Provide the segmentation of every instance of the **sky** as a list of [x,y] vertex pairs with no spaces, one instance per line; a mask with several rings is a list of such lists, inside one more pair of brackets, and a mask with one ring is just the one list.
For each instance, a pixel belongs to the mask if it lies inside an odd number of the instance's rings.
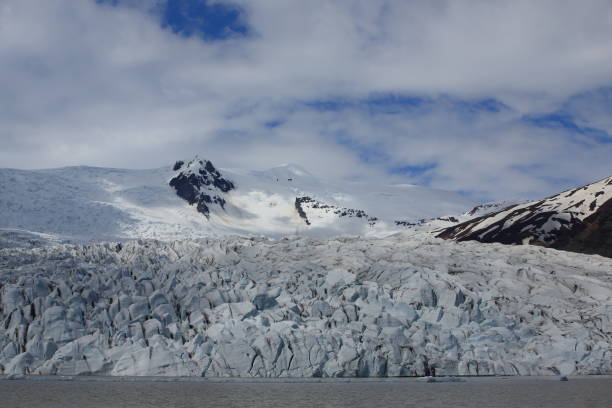
[[198,154],[225,168],[263,169],[284,163],[295,163],[322,177],[350,180],[365,179],[388,183],[410,183],[459,192],[477,201],[541,197],[612,175],[612,3],[608,0],[416,1],[394,0],[0,0],[0,167],[31,169],[79,165],[130,168],[155,168]]

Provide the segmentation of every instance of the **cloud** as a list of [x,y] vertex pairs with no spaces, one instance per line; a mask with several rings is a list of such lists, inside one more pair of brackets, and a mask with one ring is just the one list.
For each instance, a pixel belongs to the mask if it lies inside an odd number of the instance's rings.
[[[387,178],[393,181],[411,181],[467,193],[478,200],[537,195],[609,175],[612,149],[609,143],[612,72],[612,6],[606,0],[583,3],[561,0],[487,2],[363,0],[350,2],[265,0],[201,1],[136,1],[4,0],[0,8],[0,166],[28,168],[81,164],[126,167],[150,167],[164,165],[197,152],[225,166],[263,168],[282,162],[296,162],[321,175],[349,178]],[[553,126],[542,126],[553,115],[567,118]],[[600,129],[599,139],[590,137],[583,129]],[[170,4],[178,14],[170,21],[167,12]],[[179,15],[185,7],[198,15]]]
[[[395,181],[403,180],[449,190],[460,190],[478,200],[539,197],[557,192],[583,182],[592,181],[610,172],[611,144],[604,144],[582,137],[571,128],[532,126],[521,113],[506,107],[492,110],[491,106],[478,101],[471,103],[442,98],[413,104],[390,105],[385,109],[367,102],[352,104],[343,103],[331,106],[319,103],[314,107],[286,112],[281,123],[272,130],[261,130],[279,145],[298,143],[290,137],[297,136],[298,140],[309,135],[319,135],[320,150],[328,149],[330,144],[339,145],[359,158],[361,165],[356,168],[360,172],[370,171],[375,178],[386,172],[386,177]],[[235,123],[236,128],[247,134],[247,128],[254,120]],[[265,137],[261,135],[252,142],[257,143]]]

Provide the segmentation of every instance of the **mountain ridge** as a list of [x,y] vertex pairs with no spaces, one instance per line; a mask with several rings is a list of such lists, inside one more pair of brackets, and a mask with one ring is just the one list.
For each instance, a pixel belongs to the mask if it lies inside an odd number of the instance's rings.
[[581,252],[611,256],[612,252],[605,243],[611,242],[612,230],[610,226],[610,215],[612,203],[612,176],[611,176],[583,186],[567,190],[543,199],[520,204],[514,204],[499,210],[468,220],[447,228],[436,235],[440,238],[466,241],[475,240],[483,243],[522,244],[533,244],[568,250],[572,249]]

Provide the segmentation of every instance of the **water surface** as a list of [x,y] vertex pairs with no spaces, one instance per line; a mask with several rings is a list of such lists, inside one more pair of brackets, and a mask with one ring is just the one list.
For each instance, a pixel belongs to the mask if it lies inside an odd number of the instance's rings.
[[354,379],[348,380],[334,379],[312,380],[308,379],[280,380],[213,380],[207,379],[79,378],[69,381],[52,378],[32,378],[21,380],[0,380],[0,407],[7,408],[131,407],[243,407],[348,407],[352,408],[369,407],[491,407],[508,408],[512,407],[599,408],[612,408],[612,376],[570,378],[566,383],[551,377],[469,378],[463,382],[447,383],[426,383],[411,379]]

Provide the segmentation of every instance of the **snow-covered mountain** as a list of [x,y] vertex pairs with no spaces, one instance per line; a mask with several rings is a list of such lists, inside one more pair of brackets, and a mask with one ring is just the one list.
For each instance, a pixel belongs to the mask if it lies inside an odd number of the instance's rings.
[[507,244],[523,244],[528,243],[588,253],[595,253],[612,257],[612,177],[608,177],[594,183],[566,191],[542,200],[512,205],[501,210],[492,212],[445,229],[438,237],[463,241],[472,240],[483,242],[495,242]]
[[86,167],[73,167],[45,170],[0,169],[0,228],[5,230],[49,234],[59,240],[86,241],[137,239],[142,238],[175,239],[233,234],[331,236],[340,234],[383,235],[399,231],[403,228],[396,221],[413,221],[463,212],[474,204],[458,194],[410,185],[390,185],[355,182],[340,182],[319,178],[296,165],[286,165],[263,171],[256,171],[216,168],[211,161],[196,158],[190,161],[179,161],[171,167],[148,170],[132,170]]
[[449,228],[457,225],[502,209],[511,205],[515,205],[522,202],[517,200],[504,200],[506,201],[491,202],[480,204],[467,211],[460,214],[443,216],[427,219],[419,219],[418,221],[396,220],[395,225],[402,228],[402,232],[407,232],[418,235],[422,234],[431,235],[436,235]]

